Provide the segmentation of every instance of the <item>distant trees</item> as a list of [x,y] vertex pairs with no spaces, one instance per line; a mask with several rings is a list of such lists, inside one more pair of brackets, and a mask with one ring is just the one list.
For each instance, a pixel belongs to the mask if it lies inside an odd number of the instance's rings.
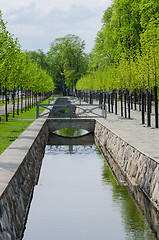
[[88,56],[84,53],[85,43],[77,36],[70,34],[69,34],[62,38],[56,38],[50,45],[50,49],[47,53],[47,63],[49,67],[48,70],[50,74],[53,78],[57,87],[57,88],[61,89],[62,88],[63,93],[66,94],[66,88],[69,90],[75,88],[77,80],[84,76],[87,70],[88,66]]
[[35,63],[35,61],[38,65],[40,67],[48,72],[49,67],[47,63],[47,61],[46,54],[42,51],[44,50],[39,49],[36,51],[27,51],[27,55],[31,61]]
[[72,91],[76,86],[76,82],[83,76],[84,76],[88,68],[89,57],[90,56],[84,53],[85,43],[77,36],[70,34],[67,35],[61,38],[56,38],[50,45],[50,49],[46,54],[40,49],[37,51],[28,51],[27,54],[29,58],[32,62],[36,62],[41,68],[46,70],[48,74],[52,77],[53,81],[54,81],[56,90],[63,92],[64,95],[66,95],[66,90],[69,94],[70,89]]

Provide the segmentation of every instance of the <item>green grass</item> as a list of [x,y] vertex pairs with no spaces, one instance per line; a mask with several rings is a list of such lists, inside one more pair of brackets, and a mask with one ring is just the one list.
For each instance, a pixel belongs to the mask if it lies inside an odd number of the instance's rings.
[[[25,120],[23,119],[35,120],[36,118],[36,107],[34,107],[30,109],[25,111],[23,108],[23,113],[21,113],[21,109],[19,109],[19,115],[17,115],[17,111],[15,111],[15,115],[14,119],[17,120],[21,120],[19,119]],[[8,113],[8,116],[9,120],[13,120],[13,113],[12,111]],[[45,109],[40,107],[39,110],[40,115]],[[1,118],[5,118],[5,115],[1,115]],[[43,103],[47,103],[47,100],[43,102]]]
[[[5,99],[3,103],[1,100],[0,105],[1,106],[5,105]],[[16,98],[15,103],[18,102],[18,98],[17,100]],[[21,102],[21,98],[19,98],[19,102]],[[12,103],[11,99],[10,101],[9,99],[9,103]],[[24,98],[23,99],[24,101]]]
[[[12,118],[12,113],[9,113],[9,118],[7,123],[5,120],[5,116],[1,116],[2,118],[0,122],[0,154],[23,132],[36,118],[36,107],[33,107],[28,111],[21,113],[21,111],[20,110],[19,115],[15,115],[15,119]],[[40,115],[45,109],[44,108],[40,108],[39,111]],[[48,103],[48,99],[44,101],[43,104],[47,104]]]
[[6,121],[2,119],[0,123],[0,155],[17,137],[34,121],[28,120],[24,120],[26,121],[20,120],[10,120],[10,118],[8,122],[4,122]]
[[1,102],[0,101],[0,106],[2,106],[6,103]]

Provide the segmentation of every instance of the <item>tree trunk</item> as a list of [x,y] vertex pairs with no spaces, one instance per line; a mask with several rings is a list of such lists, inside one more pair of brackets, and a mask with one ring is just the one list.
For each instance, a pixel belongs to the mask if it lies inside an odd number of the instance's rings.
[[13,119],[15,116],[15,92],[16,92],[14,88],[12,95],[12,99],[13,107]]
[[115,92],[115,113],[117,116],[117,92]]
[[17,110],[17,115],[19,115],[19,87],[18,89],[18,97]]
[[111,96],[111,111],[113,114],[114,108],[114,93],[112,91]]
[[21,90],[21,113],[23,113],[23,100],[22,87]]
[[123,93],[121,89],[120,93],[121,107],[121,116],[123,116]]
[[139,111],[141,111],[141,90],[139,93]]
[[134,109],[137,110],[136,103],[137,105],[137,95],[135,90],[134,95]]
[[6,121],[8,121],[8,116],[7,103],[7,99],[8,101],[7,96],[7,89],[5,89],[5,111]]
[[124,106],[125,114],[125,118],[127,118],[127,114],[126,105],[126,98],[127,100],[126,91],[125,89],[124,96]]
[[145,124],[145,94],[146,93],[142,92],[142,124]]
[[110,114],[110,93],[108,93],[108,111]]
[[151,125],[151,115],[150,102],[150,93],[148,89],[147,91],[147,126],[150,127]]
[[131,109],[133,109],[133,94],[132,92],[130,98],[131,96]]
[[155,97],[154,95],[155,99],[155,127],[158,128],[158,97],[157,90],[157,86],[155,86],[154,89],[154,93]]
[[25,92],[25,111],[26,113],[27,105],[27,100],[26,93],[26,89]]
[[130,119],[131,118],[130,115],[130,95],[129,91],[127,91],[128,101],[128,118]]

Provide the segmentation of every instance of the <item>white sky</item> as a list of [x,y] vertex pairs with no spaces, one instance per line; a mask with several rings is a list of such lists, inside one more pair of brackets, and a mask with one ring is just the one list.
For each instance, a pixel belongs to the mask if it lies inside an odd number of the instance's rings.
[[101,19],[105,10],[111,5],[111,0],[0,0],[0,9],[3,14],[3,21],[8,22],[7,26],[7,30],[11,33],[18,38],[23,50],[34,50],[41,49],[45,52],[49,50],[50,46],[50,43],[59,37],[63,37],[67,34],[74,34],[78,36],[85,41],[86,45],[85,52],[90,52],[94,45],[94,41],[97,34],[101,27]]

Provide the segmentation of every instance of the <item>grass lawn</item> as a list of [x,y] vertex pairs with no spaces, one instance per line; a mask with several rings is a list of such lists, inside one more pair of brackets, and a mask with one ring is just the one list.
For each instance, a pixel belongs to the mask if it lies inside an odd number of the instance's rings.
[[[17,137],[34,121],[28,120],[11,120],[10,118],[8,122],[2,119],[0,123],[0,155]],[[34,110],[35,112],[35,109]]]
[[[36,107],[34,107],[29,110],[28,112],[28,109],[25,113],[25,110],[23,113],[19,112],[19,115],[16,115],[14,120],[12,117],[12,113],[9,113],[9,119],[7,123],[5,120],[5,116],[1,116],[2,118],[0,122],[0,154],[19,136],[36,118]],[[39,110],[40,114],[44,111],[44,108],[40,108]],[[43,102],[43,103],[47,104],[48,103],[48,99]]]

